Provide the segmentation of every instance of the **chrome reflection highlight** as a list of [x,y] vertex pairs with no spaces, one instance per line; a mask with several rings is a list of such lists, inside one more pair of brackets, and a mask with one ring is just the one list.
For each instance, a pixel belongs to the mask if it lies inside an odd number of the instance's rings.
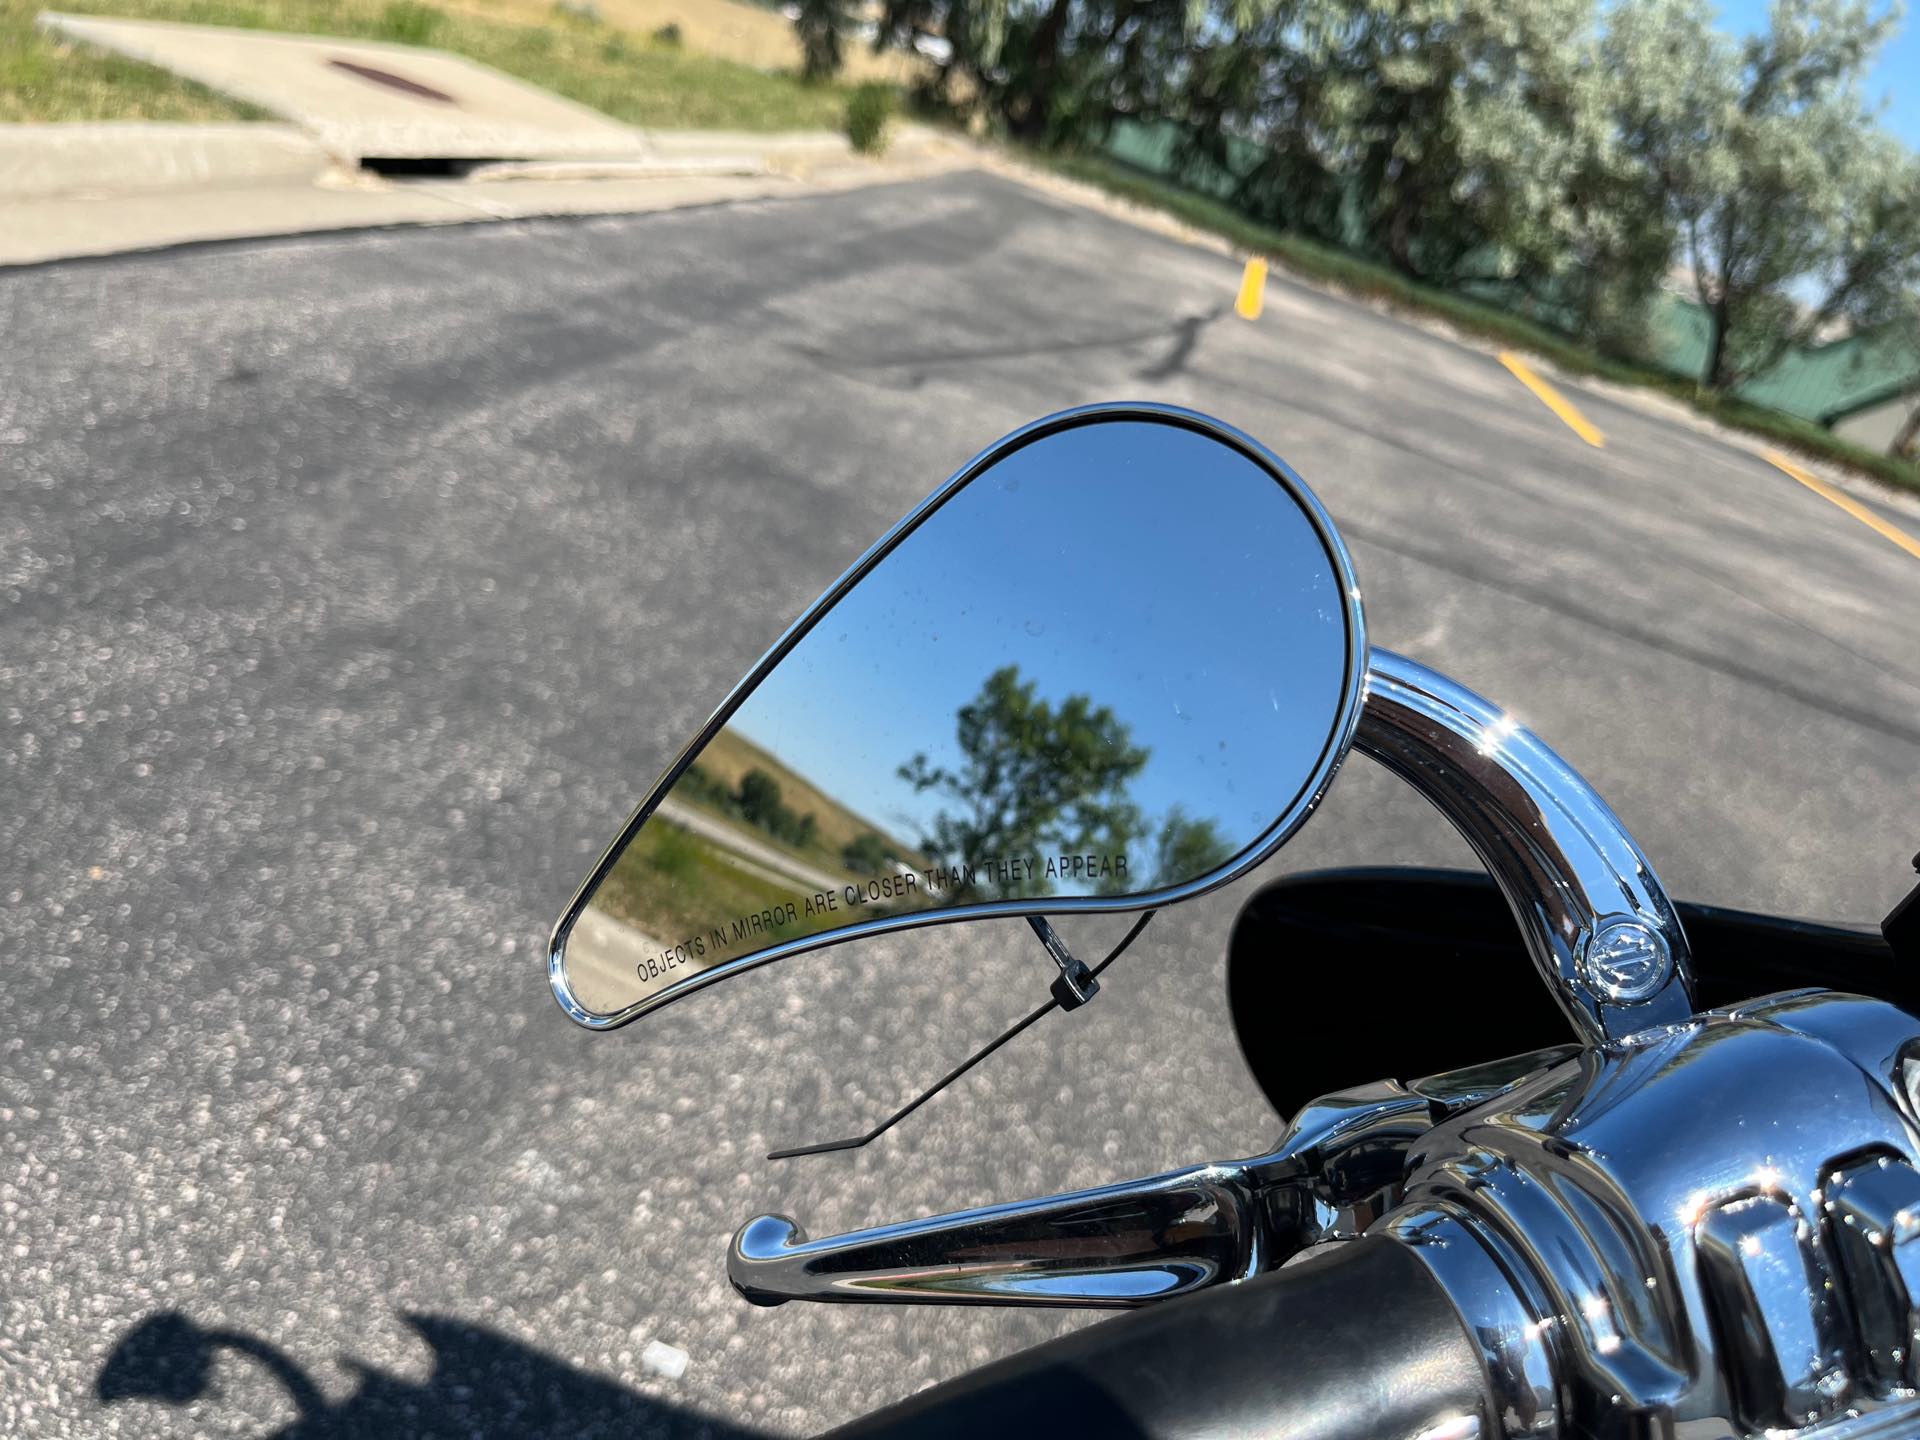
[[1261,1232],[1253,1188],[1237,1166],[1208,1166],[1125,1184],[809,1241],[796,1223],[784,1216],[759,1216],[739,1229],[729,1253],[729,1278],[742,1296],[763,1307],[791,1300],[1052,1305],[1114,1308],[1144,1304],[1262,1269]]
[[1556,1320],[1538,1318],[1522,1298],[1514,1276],[1475,1235],[1461,1216],[1446,1206],[1408,1206],[1385,1221],[1382,1228],[1400,1242],[1416,1248],[1427,1267],[1439,1279],[1479,1347],[1493,1403],[1488,1421],[1491,1434],[1501,1437],[1555,1437],[1563,1432],[1557,1381],[1564,1365],[1555,1348]]

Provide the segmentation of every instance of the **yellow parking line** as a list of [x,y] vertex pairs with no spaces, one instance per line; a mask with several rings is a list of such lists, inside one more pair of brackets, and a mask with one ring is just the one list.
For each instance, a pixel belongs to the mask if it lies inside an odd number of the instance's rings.
[[1243,319],[1256,320],[1262,312],[1264,299],[1264,289],[1268,273],[1268,261],[1262,257],[1252,257],[1246,262],[1235,308],[1237,314]]
[[1501,352],[1498,358],[1507,369],[1561,420],[1587,443],[1595,448],[1604,448],[1605,441],[1602,433],[1553,387],[1534,373],[1519,357],[1511,352]]
[[1818,479],[1777,453],[1769,450],[1762,453],[1767,461],[1815,493],[1846,512],[1916,558],[1920,560],[1920,541],[1837,489]]

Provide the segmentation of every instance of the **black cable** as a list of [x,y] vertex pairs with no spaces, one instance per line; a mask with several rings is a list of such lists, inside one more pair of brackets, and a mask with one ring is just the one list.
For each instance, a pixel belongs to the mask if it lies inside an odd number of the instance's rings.
[[1147,910],[1129,929],[1103,960],[1093,967],[1092,974],[1096,977],[1106,969],[1125,951],[1153,917],[1157,914],[1157,910]]
[[[866,1134],[834,1141],[779,1150],[770,1153],[766,1158],[770,1161],[862,1148],[885,1133],[952,1083],[1059,1006],[1057,999],[1050,999],[968,1058],[942,1078]],[[1096,977],[1112,964],[1131,944],[1157,912],[1150,910],[1143,913],[1102,961],[1091,969]]]

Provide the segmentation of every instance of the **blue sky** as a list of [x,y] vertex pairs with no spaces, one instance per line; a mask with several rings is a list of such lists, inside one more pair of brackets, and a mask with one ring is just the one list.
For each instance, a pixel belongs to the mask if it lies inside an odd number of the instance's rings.
[[959,766],[955,716],[997,668],[1014,664],[1054,704],[1079,693],[1109,707],[1151,757],[1126,790],[1155,829],[1177,806],[1191,819],[1212,820],[1233,851],[1251,842],[1283,812],[1323,751],[1342,686],[1346,637],[1338,578],[1304,515],[1262,469],[1212,441],[1168,425],[1104,423],[1032,443],[968,486],[908,538],[807,634],[729,723],[828,795],[914,844],[936,811],[953,803],[936,793],[918,794],[896,772],[917,751],[938,765]]
[[[1920,150],[1920,22],[1913,13],[1920,5],[1909,0],[1908,12],[1900,22],[1898,31],[1880,54],[1878,64],[1869,77],[1868,88],[1875,98],[1888,101],[1882,121],[1911,147]],[[1720,0],[1721,28],[1742,35],[1764,30],[1767,20],[1768,0]]]

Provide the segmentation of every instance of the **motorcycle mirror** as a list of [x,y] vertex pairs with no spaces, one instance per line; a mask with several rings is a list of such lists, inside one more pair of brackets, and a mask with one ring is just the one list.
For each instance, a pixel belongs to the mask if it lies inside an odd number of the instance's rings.
[[1208,417],[1170,407],[1110,404],[1061,413],[1017,431],[978,456],[895,527],[801,617],[731,694],[649,793],[568,906],[551,939],[549,977],[563,1009],[587,1028],[611,1028],[748,968],[866,935],[961,919],[1143,910],[1191,897],[1245,873],[1284,843],[1314,809],[1351,743],[1363,697],[1367,647],[1357,585],[1343,544],[1318,500],[1282,462],[1246,436]]

